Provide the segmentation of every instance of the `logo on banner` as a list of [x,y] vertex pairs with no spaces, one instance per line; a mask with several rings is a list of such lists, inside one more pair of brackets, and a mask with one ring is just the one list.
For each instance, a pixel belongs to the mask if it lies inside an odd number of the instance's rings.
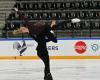
[[91,46],[92,50],[95,52],[99,50],[100,46],[98,44],[94,44],[92,45]]
[[13,49],[16,49],[20,54],[21,57],[22,55],[22,53],[26,51],[28,46],[35,46],[32,44],[26,44],[26,42],[24,40],[20,42],[14,42],[13,45]]
[[58,46],[47,46],[47,49],[50,50],[56,50],[57,51],[58,50]]
[[82,54],[86,51],[87,47],[86,43],[82,41],[78,41],[75,45],[75,50],[78,54]]

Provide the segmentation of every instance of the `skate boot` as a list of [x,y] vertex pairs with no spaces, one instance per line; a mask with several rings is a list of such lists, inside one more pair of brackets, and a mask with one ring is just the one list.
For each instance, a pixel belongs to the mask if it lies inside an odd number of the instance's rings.
[[47,73],[49,74],[45,75],[44,80],[53,80],[51,73]]

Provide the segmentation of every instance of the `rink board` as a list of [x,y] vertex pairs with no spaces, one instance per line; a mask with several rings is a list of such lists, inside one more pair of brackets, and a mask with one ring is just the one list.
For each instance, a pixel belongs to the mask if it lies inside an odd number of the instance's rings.
[[[51,59],[100,59],[100,39],[98,38],[90,38],[92,39],[87,38],[83,39],[84,38],[73,38],[75,39],[69,38],[65,38],[67,39],[58,39],[58,43],[55,43],[51,42],[47,43],[47,48],[49,52],[50,58]],[[34,40],[30,39],[25,39],[25,41],[26,45],[25,46],[22,40],[23,39],[0,39],[0,59],[40,59],[37,56],[37,52],[36,50],[37,44]],[[19,56],[20,52],[25,48],[28,48],[22,53],[23,55],[24,56]]]

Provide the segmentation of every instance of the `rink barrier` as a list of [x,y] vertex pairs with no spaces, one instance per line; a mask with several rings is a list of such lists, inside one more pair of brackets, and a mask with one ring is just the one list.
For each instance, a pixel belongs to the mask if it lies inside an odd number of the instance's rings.
[[[63,52],[62,54],[62,49],[59,53],[59,55],[57,51],[53,52],[51,51],[49,51],[53,53],[50,53],[50,59],[56,59],[54,60],[61,59],[100,59],[100,47],[99,42],[100,44],[100,38],[62,38],[64,39],[60,38],[58,40],[62,41],[66,41],[67,39],[67,44],[66,42],[67,46],[71,47],[70,46],[70,45],[68,41],[74,41],[74,40],[79,41],[85,41],[86,45],[87,43],[89,48],[88,52],[84,53],[85,54],[80,54],[76,52],[75,53],[75,49],[73,49],[73,52],[70,50],[71,51],[67,52],[68,49],[63,49],[67,51]],[[9,51],[9,45],[6,49],[8,49],[8,51],[6,50],[1,46],[1,50],[3,50],[5,51],[3,52],[1,51],[0,53],[3,55],[0,55],[0,60],[39,60],[39,58],[36,54],[36,52],[34,56],[33,53],[30,55],[19,56],[19,55],[14,53],[14,52]],[[23,40],[21,38],[15,39],[17,38],[13,39],[15,38],[2,39],[4,38],[0,39],[2,45],[2,42],[3,40],[5,44],[6,41],[10,41],[7,43],[11,44],[9,42],[20,40],[19,41]],[[98,48],[99,49],[95,49],[95,46],[93,49],[89,47],[94,44],[97,44]],[[25,38],[25,40],[30,41],[28,40],[33,40],[31,38],[29,39],[30,38]],[[75,43],[76,43],[75,41],[74,46],[73,48],[75,47]],[[6,45],[4,45],[2,46],[6,47]],[[65,46],[64,46],[65,48],[67,47]],[[60,42],[59,44],[61,44]],[[94,52],[93,50],[94,48]],[[25,54],[27,54],[26,52]],[[89,43],[90,42],[92,43]],[[12,46],[11,47],[12,49]],[[67,54],[69,55],[66,55]]]
[[[50,56],[50,59],[53,60],[59,60],[59,59],[61,60],[65,59],[63,60],[72,59],[100,59],[100,56]],[[37,56],[0,56],[0,60],[38,60],[41,59]]]

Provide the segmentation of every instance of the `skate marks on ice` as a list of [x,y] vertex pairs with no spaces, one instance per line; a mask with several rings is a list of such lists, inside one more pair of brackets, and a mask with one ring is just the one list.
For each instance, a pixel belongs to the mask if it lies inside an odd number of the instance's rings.
[[38,61],[33,60],[35,61],[17,61],[19,60],[15,61],[17,60],[11,60],[13,61],[10,60],[8,61],[0,61],[0,80],[42,80],[43,76],[43,75],[42,71],[43,72],[42,68],[43,70],[43,65],[41,61],[38,60]]
[[52,71],[55,79],[53,80],[63,80],[61,79],[66,80],[100,80],[100,68],[99,70],[100,66],[100,60],[67,60],[63,61],[65,60],[61,61],[62,60],[58,61],[53,61],[52,67]]
[[[51,72],[53,76],[54,80],[63,80],[61,79],[66,80],[100,80],[100,69],[99,71],[100,65],[100,60],[51,60]],[[44,73],[43,74],[44,65],[41,60],[20,60],[22,61],[18,60],[10,60],[6,61],[7,60],[3,61],[0,61],[0,80],[43,80],[43,75]]]

